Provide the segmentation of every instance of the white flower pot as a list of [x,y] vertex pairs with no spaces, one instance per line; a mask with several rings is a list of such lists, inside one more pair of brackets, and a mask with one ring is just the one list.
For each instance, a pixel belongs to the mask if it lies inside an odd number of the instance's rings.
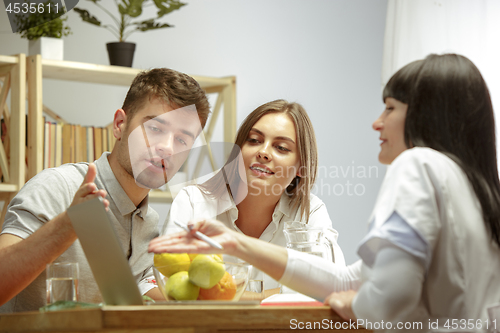
[[47,59],[59,60],[63,60],[63,40],[59,38],[46,37],[42,37],[36,40],[29,40],[29,47],[28,54],[31,55],[41,54],[42,58]]

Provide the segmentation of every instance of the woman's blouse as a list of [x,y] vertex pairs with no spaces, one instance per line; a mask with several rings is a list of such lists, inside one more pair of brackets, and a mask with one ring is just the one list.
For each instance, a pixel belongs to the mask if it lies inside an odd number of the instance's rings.
[[[429,322],[436,323],[442,328],[451,324],[453,320],[480,323],[485,327],[487,318],[486,307],[500,302],[500,249],[490,236],[483,219],[481,206],[467,177],[459,165],[445,155],[432,149],[419,147],[407,150],[398,156],[388,169],[369,223],[369,232],[360,244],[358,252],[364,264],[357,272],[361,285],[353,303],[354,313],[360,318],[370,318],[374,320],[394,320],[405,323],[423,323],[423,329],[428,329]],[[308,284],[316,286],[317,290],[331,288],[332,278],[356,281],[354,274],[346,274],[346,267],[339,272],[331,268],[331,276],[315,273],[325,271],[318,263],[311,261]],[[305,260],[300,261],[301,265],[294,264],[298,255],[289,250],[288,264],[284,276],[300,276],[297,270],[304,270]],[[372,318],[377,308],[380,318]],[[407,298],[405,302],[400,302],[403,294]]]
[[[420,303],[406,320],[417,321],[439,320],[439,324],[445,324],[447,319],[483,320],[487,319],[486,306],[500,302],[500,250],[497,244],[493,242],[483,219],[481,206],[466,175],[458,164],[445,155],[432,149],[417,147],[406,151],[399,155],[388,169],[370,221],[370,231],[361,243],[358,253],[368,267],[372,266],[378,251],[388,242],[418,258],[425,270]],[[400,218],[400,222],[386,228],[386,223],[395,212]]]

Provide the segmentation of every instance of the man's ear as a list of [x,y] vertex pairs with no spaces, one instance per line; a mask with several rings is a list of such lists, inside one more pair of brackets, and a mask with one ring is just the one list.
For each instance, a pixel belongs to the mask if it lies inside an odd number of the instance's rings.
[[113,133],[114,135],[117,140],[121,140],[122,137],[124,133],[125,129],[127,125],[127,116],[124,110],[122,109],[118,109],[115,113],[114,117],[113,126]]

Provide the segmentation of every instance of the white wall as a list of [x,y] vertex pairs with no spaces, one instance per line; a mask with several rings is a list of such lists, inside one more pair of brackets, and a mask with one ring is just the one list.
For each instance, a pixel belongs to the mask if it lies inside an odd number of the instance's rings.
[[[191,74],[214,76],[236,75],[237,79],[237,99],[238,123],[257,106],[271,100],[282,98],[302,103],[312,118],[318,139],[322,176],[318,181],[319,189],[315,193],[326,203],[334,226],[340,233],[339,242],[349,263],[357,260],[356,247],[366,231],[366,224],[386,169],[377,162],[379,137],[371,128],[371,124],[382,110],[380,77],[387,0],[318,0],[310,1],[288,0],[186,0],[188,5],[164,18],[166,22],[174,24],[175,28],[133,34],[128,40],[137,43],[134,68],[168,67]],[[114,111],[121,106],[127,89],[121,88],[44,80],[44,103],[70,122],[88,125],[102,126],[111,122]],[[74,34],[65,38],[65,60],[108,64],[105,42],[114,41],[113,36],[106,30],[83,23],[75,12],[70,12],[68,22]],[[5,11],[2,7],[0,14],[0,54],[27,53],[27,41],[11,33]],[[79,6],[87,9],[101,20],[105,20],[105,15],[91,3],[81,0]],[[154,204],[163,220],[169,205]]]

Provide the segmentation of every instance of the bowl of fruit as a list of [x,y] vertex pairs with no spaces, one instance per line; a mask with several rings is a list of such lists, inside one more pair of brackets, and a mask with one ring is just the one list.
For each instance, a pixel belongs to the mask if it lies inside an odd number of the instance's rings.
[[250,268],[249,264],[223,261],[222,256],[213,254],[190,254],[184,253],[180,254],[164,253],[162,254],[155,254],[153,269],[156,281],[161,292],[167,300],[186,301],[202,300],[207,301],[238,301],[244,292],[248,282]]

